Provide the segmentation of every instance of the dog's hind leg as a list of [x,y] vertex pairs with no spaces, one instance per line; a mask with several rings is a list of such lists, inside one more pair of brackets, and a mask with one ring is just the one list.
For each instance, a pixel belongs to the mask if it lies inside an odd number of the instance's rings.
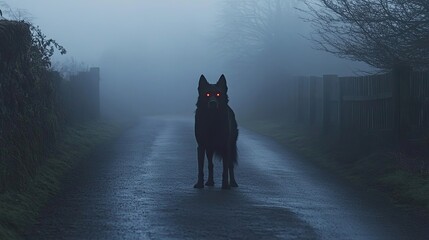
[[206,154],[208,161],[208,179],[206,183],[204,184],[207,186],[214,186],[213,173],[213,150],[206,150]]
[[230,186],[233,187],[238,187],[238,185],[235,179],[234,171],[234,167],[233,154],[234,153],[233,150],[229,149],[228,153],[228,157],[230,160],[228,162],[228,168],[230,180]]
[[238,187],[238,185],[235,179],[234,172],[234,164],[230,161],[229,165],[229,169],[230,185],[232,187]]
[[222,183],[222,189],[230,189],[228,178],[228,176],[229,162],[227,158],[223,158],[223,166]]
[[198,146],[197,150],[198,154],[198,180],[197,182],[194,186],[194,188],[204,188],[204,156],[205,150],[203,147],[199,146]]

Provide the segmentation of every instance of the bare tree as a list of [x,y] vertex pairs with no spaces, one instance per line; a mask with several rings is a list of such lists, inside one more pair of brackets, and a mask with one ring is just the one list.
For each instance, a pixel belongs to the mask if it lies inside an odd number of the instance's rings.
[[220,19],[220,32],[217,39],[216,39],[224,53],[231,55],[232,58],[241,62],[252,61],[256,59],[262,59],[264,63],[272,65],[273,62],[281,62],[286,55],[283,51],[285,49],[284,44],[287,43],[288,33],[287,24],[288,26],[290,11],[294,8],[290,6],[296,4],[296,0],[292,1],[276,0],[242,0],[240,1],[226,1]]
[[78,62],[74,57],[71,57],[67,58],[62,61],[57,61],[53,63],[52,69],[60,73],[61,76],[65,79],[70,79],[70,76],[78,74],[80,72],[88,71],[89,70],[89,66],[83,62],[84,61]]
[[313,38],[323,50],[333,53],[339,56],[365,62],[375,67],[383,69],[393,69],[399,67],[403,67],[419,69],[429,69],[429,0],[423,0],[304,0],[309,10],[303,10],[311,15],[308,19],[314,27],[315,31]]
[[23,21],[30,22],[34,19],[33,18],[29,12],[23,9],[14,9],[9,6],[6,2],[2,1],[0,1],[0,8],[2,12],[2,16],[4,20],[5,19],[17,21]]

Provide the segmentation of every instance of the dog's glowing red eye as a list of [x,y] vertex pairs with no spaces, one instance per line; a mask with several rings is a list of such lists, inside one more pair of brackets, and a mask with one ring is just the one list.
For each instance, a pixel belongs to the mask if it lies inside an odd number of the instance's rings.
[[207,93],[206,96],[209,97],[210,97],[210,93]]
[[220,97],[220,93],[217,93],[216,96],[219,97]]

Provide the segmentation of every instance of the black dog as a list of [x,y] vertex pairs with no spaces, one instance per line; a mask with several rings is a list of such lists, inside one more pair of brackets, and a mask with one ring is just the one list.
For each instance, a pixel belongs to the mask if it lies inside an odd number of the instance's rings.
[[[223,161],[222,188],[227,190],[230,186],[238,188],[234,175],[234,166],[237,162],[237,149],[236,144],[238,136],[237,124],[233,110],[228,105],[227,86],[225,77],[222,75],[216,84],[209,84],[204,76],[201,75],[198,88],[199,95],[195,117],[195,134],[198,145],[197,151],[198,153],[198,180],[194,187],[197,188],[204,188],[204,154],[206,154],[208,159],[208,179],[205,186],[214,186],[213,175],[213,155],[220,156]],[[228,173],[230,179],[228,180]]]

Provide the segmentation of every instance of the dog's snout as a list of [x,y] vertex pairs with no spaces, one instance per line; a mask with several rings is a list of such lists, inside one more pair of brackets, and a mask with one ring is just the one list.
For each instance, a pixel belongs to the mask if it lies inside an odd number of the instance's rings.
[[212,100],[211,102],[210,100],[208,104],[209,108],[217,108],[218,107],[218,103],[216,101]]

